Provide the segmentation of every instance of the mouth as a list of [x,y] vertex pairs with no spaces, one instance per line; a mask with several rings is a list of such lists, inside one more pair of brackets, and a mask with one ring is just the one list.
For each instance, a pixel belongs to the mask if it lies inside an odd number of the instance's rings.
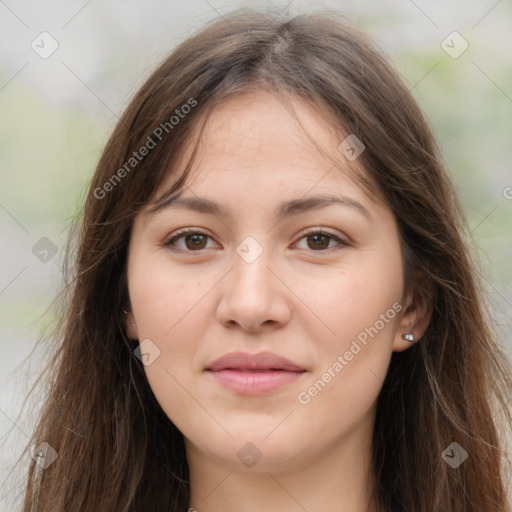
[[285,358],[269,352],[262,352],[255,354],[251,354],[240,352],[234,352],[217,359],[204,370],[211,374],[218,384],[238,394],[262,394],[274,391],[296,381],[308,371],[295,363]]

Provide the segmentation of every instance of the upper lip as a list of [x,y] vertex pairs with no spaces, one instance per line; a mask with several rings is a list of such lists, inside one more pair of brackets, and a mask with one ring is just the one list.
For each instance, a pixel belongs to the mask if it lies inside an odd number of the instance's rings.
[[218,358],[214,362],[207,366],[206,370],[214,371],[218,371],[230,369],[235,370],[276,370],[296,372],[303,372],[305,369],[289,360],[283,357],[270,352],[261,352],[253,354],[242,352],[232,352]]

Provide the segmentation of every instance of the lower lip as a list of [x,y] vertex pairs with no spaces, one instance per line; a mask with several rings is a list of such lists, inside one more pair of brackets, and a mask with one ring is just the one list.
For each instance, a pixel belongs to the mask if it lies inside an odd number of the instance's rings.
[[270,392],[285,386],[298,380],[306,372],[278,371],[280,370],[264,371],[219,370],[221,371],[210,371],[220,385],[240,394],[261,394]]

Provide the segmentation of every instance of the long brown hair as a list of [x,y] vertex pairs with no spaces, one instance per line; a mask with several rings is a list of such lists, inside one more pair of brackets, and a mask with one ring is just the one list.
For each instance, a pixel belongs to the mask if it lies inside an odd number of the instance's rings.
[[[511,366],[492,333],[476,268],[463,237],[464,225],[460,207],[429,127],[408,89],[369,39],[334,12],[319,12],[298,16],[283,23],[274,14],[242,9],[213,22],[177,47],[142,86],[125,111],[105,147],[92,180],[76,240],[66,303],[48,376],[49,388],[42,415],[28,447],[50,445],[59,455],[47,468],[30,461],[23,512],[185,511],[189,504],[188,470],[182,435],[158,405],[147,381],[141,362],[133,352],[138,343],[127,338],[122,310],[129,307],[126,280],[126,257],[133,218],[150,202],[157,187],[170,172],[177,176],[171,194],[185,187],[192,159],[178,177],[175,163],[186,141],[197,135],[212,109],[226,98],[250,88],[267,87],[284,97],[292,94],[327,109],[347,133],[355,134],[367,146],[359,160],[396,217],[404,250],[406,283],[434,309],[424,338],[404,352],[394,353],[378,401],[373,443],[373,468],[377,485],[371,502],[374,510],[402,512],[510,512],[506,486],[504,432],[510,430]],[[469,456],[458,468],[450,467],[443,454],[456,441]]]

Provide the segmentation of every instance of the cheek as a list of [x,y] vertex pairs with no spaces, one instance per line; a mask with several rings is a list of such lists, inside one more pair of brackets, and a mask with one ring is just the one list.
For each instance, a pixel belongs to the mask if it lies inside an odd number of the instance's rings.
[[181,409],[190,399],[184,390],[191,387],[187,384],[191,377],[192,361],[200,336],[200,325],[193,320],[201,309],[201,302],[197,300],[203,294],[197,281],[185,281],[176,273],[171,274],[166,266],[154,261],[150,264],[139,264],[145,260],[134,257],[129,268],[129,291],[131,304],[137,325],[137,333],[141,343],[148,343],[154,353],[150,363],[143,366],[153,392],[159,403],[168,415],[174,417],[173,412]]
[[311,377],[298,391],[295,400],[308,423],[308,428],[317,431],[319,436],[329,439],[358,426],[365,418],[369,418],[375,411],[374,406],[384,382],[392,353],[392,347],[400,305],[397,301],[393,303],[384,295],[361,302],[361,308],[354,308],[354,304],[333,308],[327,318],[337,335],[317,338],[316,349],[320,357],[317,367]]
[[204,389],[198,389],[204,362],[200,357],[205,341],[212,338],[209,333],[215,313],[211,290],[219,280],[219,271],[189,272],[179,271],[167,261],[139,257],[129,269],[129,289],[131,302],[137,323],[137,328],[140,340],[149,339],[158,347],[159,356],[149,365],[143,367],[153,394],[167,416],[183,433],[206,428],[216,431],[219,427],[208,413],[211,404],[204,409]]
[[194,314],[206,314],[201,309],[201,304],[197,304],[193,311],[181,293],[180,300],[173,300],[163,295],[162,291],[155,290],[151,301],[145,301],[139,310],[142,317],[141,338],[150,338],[158,348],[160,355],[149,365],[144,366],[144,370],[153,394],[167,416],[180,430],[187,429],[192,419],[201,417],[204,423],[204,412],[192,397],[196,395],[194,387],[199,374],[198,368],[194,367],[194,361],[200,345],[200,341],[204,336],[200,325],[194,321]]
[[319,276],[310,274],[307,279],[295,280],[301,285],[296,287],[298,297],[304,298],[304,305],[316,315],[318,332],[313,339],[320,339],[338,351],[349,348],[350,342],[358,337],[363,344],[366,339],[373,339],[377,334],[375,329],[384,337],[391,337],[401,306],[403,283],[400,255],[394,254],[384,258],[367,254],[365,258],[361,258],[357,261],[347,261],[342,268],[337,268],[326,274]]
[[[302,389],[302,399],[298,398],[298,402],[313,410],[339,420],[348,410],[353,411],[355,417],[360,417],[367,411],[378,395],[384,380],[392,353],[392,346],[402,306],[401,301],[403,282],[400,255],[394,252],[386,258],[373,258],[370,254],[340,271],[333,272],[329,279],[324,280],[322,288],[315,285],[310,294],[308,306],[317,313],[321,322],[316,321],[316,330],[312,329],[309,335],[315,342],[316,353],[320,356],[318,365],[312,377]],[[316,280],[311,277],[310,284]]]
[[185,276],[160,258],[144,258],[140,257],[131,267],[129,285],[130,298],[140,335],[162,339],[173,339],[182,322],[194,313],[193,309],[200,299],[204,292],[200,279]]

